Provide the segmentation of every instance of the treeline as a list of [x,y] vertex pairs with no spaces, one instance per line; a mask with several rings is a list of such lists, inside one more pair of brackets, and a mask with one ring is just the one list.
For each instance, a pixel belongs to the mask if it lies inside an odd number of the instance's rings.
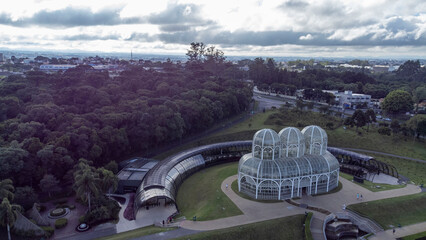
[[406,91],[412,93],[418,88],[426,87],[426,69],[421,67],[419,61],[406,61],[397,71],[392,72],[373,74],[366,70],[352,71],[339,71],[316,68],[309,68],[300,72],[287,70],[278,66],[273,59],[267,59],[257,58],[252,61],[244,61],[248,64],[250,77],[258,87],[260,89],[288,95],[294,95],[297,89],[302,89],[337,90],[341,91],[350,90],[356,93],[362,93],[370,95],[374,98],[383,98],[390,92],[397,89],[401,89]]
[[93,161],[95,166],[101,166],[124,155],[147,150],[181,138],[185,136],[202,130],[212,125],[215,121],[235,115],[247,109],[251,99],[251,86],[234,76],[242,75],[231,63],[224,61],[224,56],[216,53],[216,57],[196,58],[185,66],[168,61],[164,63],[162,69],[148,70],[143,65],[131,66],[117,77],[111,78],[107,72],[96,71],[89,66],[79,66],[61,73],[48,74],[38,71],[27,72],[25,76],[10,76],[0,82],[0,179],[11,178],[16,186],[31,186],[36,187],[46,174],[50,174],[59,180],[59,186],[73,182],[72,168],[81,157]]

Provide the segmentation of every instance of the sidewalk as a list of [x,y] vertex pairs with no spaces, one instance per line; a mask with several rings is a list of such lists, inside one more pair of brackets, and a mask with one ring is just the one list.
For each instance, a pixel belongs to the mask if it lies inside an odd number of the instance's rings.
[[[244,214],[231,217],[208,221],[187,221],[182,222],[181,227],[186,229],[206,231],[207,230],[212,230],[225,228],[267,220],[300,214],[304,214],[306,210],[289,204],[285,202],[271,203],[262,203],[249,200],[242,198],[232,191],[231,187],[230,187],[233,181],[237,179],[237,174],[226,179],[222,182],[221,187],[222,191],[231,199]],[[226,184],[230,185],[226,190]]]
[[421,223],[405,226],[400,228],[396,227],[395,230],[396,230],[394,235],[393,233],[393,229],[391,229],[377,233],[377,234],[369,238],[369,240],[386,240],[399,238],[410,235],[426,231],[426,221]]

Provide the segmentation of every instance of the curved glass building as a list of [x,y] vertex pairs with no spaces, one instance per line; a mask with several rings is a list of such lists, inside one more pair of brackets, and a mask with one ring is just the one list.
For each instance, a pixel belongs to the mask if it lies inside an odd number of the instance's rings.
[[238,179],[238,183],[239,191],[244,193],[256,199],[274,199],[279,200],[302,196],[302,192],[310,195],[327,192],[338,186],[339,168],[339,164],[336,158],[332,154],[327,151],[327,134],[323,129],[317,126],[307,126],[301,132],[299,129],[292,127],[285,128],[277,134],[274,130],[268,129],[264,129],[260,130],[254,135],[252,145],[252,152],[242,156],[239,162]]

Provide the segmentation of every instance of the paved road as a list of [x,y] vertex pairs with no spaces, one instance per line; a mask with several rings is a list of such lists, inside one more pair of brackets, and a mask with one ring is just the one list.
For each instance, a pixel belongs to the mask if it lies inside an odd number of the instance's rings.
[[426,221],[421,223],[406,226],[399,228],[395,228],[395,233],[393,233],[393,229],[391,229],[377,233],[377,234],[369,238],[371,240],[386,240],[399,238],[422,232],[424,232],[426,228]]
[[426,160],[419,159],[413,158],[402,156],[397,155],[393,154],[385,153],[376,151],[360,149],[352,148],[341,148],[344,149],[352,151],[356,151],[370,153],[381,155],[393,157],[400,158],[413,161],[424,163],[426,163]]

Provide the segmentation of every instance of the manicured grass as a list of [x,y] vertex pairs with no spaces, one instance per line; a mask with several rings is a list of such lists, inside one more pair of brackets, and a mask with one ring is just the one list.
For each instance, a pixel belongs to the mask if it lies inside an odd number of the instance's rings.
[[421,193],[417,194],[409,195],[399,197],[360,203],[347,206],[349,209],[375,220],[377,222],[385,229],[391,229],[390,225],[397,226],[400,224],[403,226],[421,222],[426,221],[426,193]]
[[407,236],[403,237],[402,240],[410,240],[425,239],[426,237],[426,231],[424,232],[423,232]]
[[[352,182],[367,189],[373,192],[385,191],[388,190],[397,189],[402,188],[407,186],[405,185],[394,185],[378,183],[374,183],[370,181],[364,180],[364,183],[362,184],[354,181]],[[353,176],[345,173],[339,172],[340,176],[346,179],[351,181],[353,180]]]
[[305,239],[308,240],[313,240],[312,234],[310,228],[310,223],[313,216],[313,213],[311,212],[309,212],[308,215],[305,220]]
[[204,221],[233,216],[243,214],[239,208],[224,194],[220,187],[222,182],[228,177],[237,174],[238,162],[232,162],[215,166],[199,171],[184,181],[178,191],[177,202],[181,216],[184,216],[188,219],[192,219],[194,215],[197,217],[197,221]]
[[133,230],[116,234],[109,236],[108,236],[96,239],[99,240],[121,240],[130,239],[142,236],[149,235],[161,232],[169,231],[174,229],[176,228],[164,228],[153,226],[148,226],[146,227],[140,228]]
[[243,193],[239,192],[238,189],[238,180],[234,180],[231,185],[231,189],[239,196],[245,199],[246,199],[257,202],[266,203],[274,203],[281,202],[284,200],[265,200],[255,199],[248,196]]
[[[367,154],[374,157],[378,160],[392,165],[397,169],[398,173],[409,178],[411,181],[418,185],[422,184],[422,183],[426,185],[426,163],[422,163],[404,159],[384,156],[380,155],[372,154]],[[425,159],[425,157],[422,158]]]
[[204,232],[175,239],[184,240],[195,240],[199,239],[206,240],[233,240],[237,239],[252,240],[268,239],[269,240],[285,240],[304,239],[303,223],[306,217],[302,214],[260,222],[238,226],[224,229]]

